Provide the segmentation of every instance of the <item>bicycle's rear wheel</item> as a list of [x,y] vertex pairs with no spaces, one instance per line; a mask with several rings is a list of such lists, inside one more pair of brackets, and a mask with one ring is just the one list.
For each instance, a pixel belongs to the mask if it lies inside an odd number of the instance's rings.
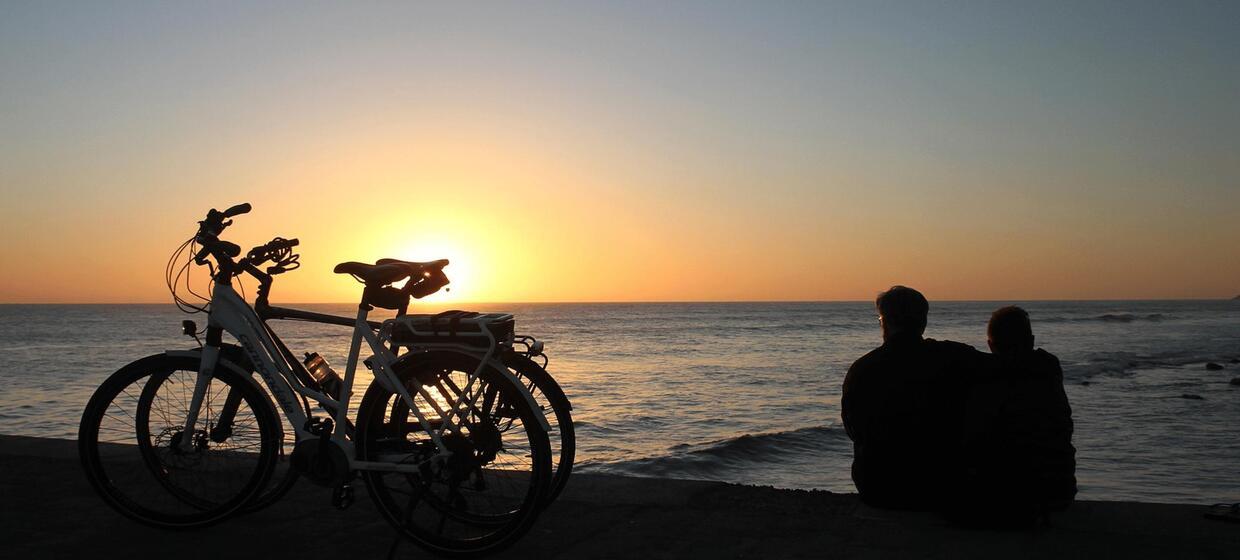
[[[488,367],[470,388],[469,378],[479,362],[475,357],[453,352],[424,352],[406,359],[396,373],[413,395],[416,407],[437,430],[442,424],[442,417],[434,408],[446,409],[463,390],[478,396],[474,410],[467,417],[459,434],[444,433],[444,443],[454,452],[444,461],[424,427],[397,396],[376,382],[370,386],[359,408],[356,445],[359,459],[422,465],[417,473],[363,471],[369,492],[380,511],[407,538],[438,554],[463,555],[493,552],[511,544],[532,526],[551,481],[551,458],[545,429],[520,387],[503,374]],[[413,391],[420,379],[427,396]]]
[[571,405],[559,384],[554,379],[543,367],[525,356],[515,355],[505,360],[507,364],[529,391],[539,409],[545,416],[550,426],[548,433],[553,465],[553,475],[550,489],[544,501],[544,507],[554,501],[564,489],[573,469],[575,457],[575,430],[571,413]]
[[[575,432],[571,412],[571,405],[559,385],[544,368],[529,358],[521,355],[514,355],[505,359],[505,363],[530,393],[539,412],[543,413],[549,425],[548,437],[552,461],[552,478],[550,488],[542,503],[544,508],[557,498],[566,485],[573,468],[575,457]],[[407,414],[406,406],[400,399],[391,399],[393,415]]]
[[[251,382],[225,367],[217,370],[205,396],[194,432],[188,436],[183,433],[199,365],[198,359],[160,354],[134,361],[108,378],[93,395],[83,414],[79,430],[79,454],[89,481],[111,507],[138,521],[159,527],[184,528],[207,525],[224,519],[245,505],[266,483],[274,466],[280,438],[279,422],[264,394]],[[220,409],[230,393],[237,400],[230,436],[220,443]],[[190,442],[184,450],[173,445],[184,438]]]

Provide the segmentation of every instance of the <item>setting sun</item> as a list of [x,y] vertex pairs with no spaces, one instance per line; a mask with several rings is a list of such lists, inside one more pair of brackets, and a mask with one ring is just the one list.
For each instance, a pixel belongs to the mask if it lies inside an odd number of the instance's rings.
[[423,262],[441,259],[449,259],[449,265],[443,269],[451,283],[443,289],[423,299],[428,303],[447,303],[463,301],[480,301],[477,278],[474,274],[473,263],[476,262],[473,252],[461,248],[459,244],[447,241],[428,239],[423,243],[414,243],[391,252],[393,258],[418,262]]

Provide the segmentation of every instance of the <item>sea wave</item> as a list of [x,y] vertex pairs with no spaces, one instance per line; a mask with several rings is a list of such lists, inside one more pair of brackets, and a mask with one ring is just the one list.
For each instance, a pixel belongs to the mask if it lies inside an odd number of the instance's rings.
[[1139,371],[1164,368],[1202,367],[1208,362],[1231,363],[1240,356],[1188,351],[1176,351],[1148,354],[1115,351],[1117,352],[1098,352],[1087,355],[1084,359],[1070,363],[1063,363],[1064,374],[1067,379],[1081,380],[1103,375],[1122,376],[1130,375]]
[[1084,322],[1127,323],[1142,321],[1157,322],[1166,320],[1169,318],[1166,314],[1160,313],[1141,314],[1125,313],[1103,313],[1105,314],[1077,317],[1060,316],[1040,317],[1032,317],[1034,323],[1061,323]]
[[848,439],[843,427],[824,425],[770,433],[748,434],[697,444],[679,444],[668,449],[668,454],[630,460],[602,463],[584,463],[581,470],[588,471],[651,477],[703,479],[719,478],[727,473],[750,469],[762,464],[781,461],[790,456],[810,457],[825,453],[834,453],[848,451]]
[[592,422],[580,420],[574,420],[573,425],[576,432],[592,432],[599,435],[612,435],[621,433],[625,431],[612,426],[607,426]]
[[1092,318],[1095,320],[1106,322],[1117,322],[1126,323],[1136,321],[1162,321],[1166,315],[1159,313],[1141,315],[1126,313],[1107,313]]

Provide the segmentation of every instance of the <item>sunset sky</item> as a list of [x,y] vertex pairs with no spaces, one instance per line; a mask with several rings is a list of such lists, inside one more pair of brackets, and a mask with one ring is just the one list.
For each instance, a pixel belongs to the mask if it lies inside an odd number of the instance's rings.
[[899,282],[917,287],[933,299],[1228,298],[1240,292],[1240,4],[1227,2],[1107,3],[758,2],[472,3],[468,6],[391,3],[134,3],[0,2],[0,302],[165,302],[164,262],[208,210],[248,201],[255,207],[224,236],[246,248],[278,236],[300,238],[303,269],[278,278],[274,299],[289,302],[355,301],[359,285],[330,269],[344,260],[449,258],[454,291],[438,301],[854,300]]

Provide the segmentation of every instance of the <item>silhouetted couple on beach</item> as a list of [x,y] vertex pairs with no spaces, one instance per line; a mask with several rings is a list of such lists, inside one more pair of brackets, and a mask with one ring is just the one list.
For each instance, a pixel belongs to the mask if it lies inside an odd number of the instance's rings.
[[942,511],[958,522],[978,526],[1010,526],[1031,523],[1046,512],[1066,508],[1076,494],[1075,450],[1071,442],[1073,426],[1058,359],[1035,346],[1028,314],[1017,306],[1004,307],[994,312],[988,325],[989,355],[962,343],[924,338],[929,306],[925,296],[913,289],[897,285],[879,295],[876,301],[884,343],[852,364],[843,383],[842,418],[854,446],[853,479],[863,501],[876,507]]

